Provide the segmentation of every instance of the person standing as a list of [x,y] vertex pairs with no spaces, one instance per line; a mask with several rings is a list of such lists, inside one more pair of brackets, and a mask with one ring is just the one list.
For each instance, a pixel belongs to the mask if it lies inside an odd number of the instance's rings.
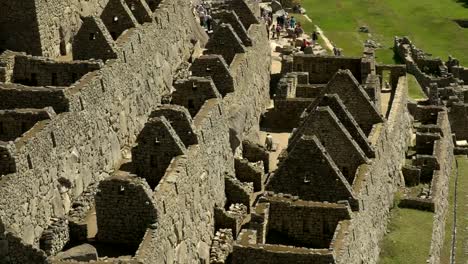
[[271,151],[273,148],[273,140],[272,136],[268,133],[265,140],[265,146],[267,150],[267,151]]
[[280,38],[280,34],[282,29],[280,25],[281,24],[277,24],[275,31],[276,31],[276,38],[279,39]]
[[197,9],[200,21],[200,25],[203,27],[205,27],[205,20],[206,12],[205,8],[201,5],[199,5]]
[[211,33],[212,27],[212,18],[210,14],[207,14],[205,17],[206,25],[208,33]]
[[266,23],[266,27],[267,35],[268,39],[270,39],[270,25],[269,27],[268,23]]
[[290,28],[293,28],[293,30],[296,26],[296,20],[294,16],[292,16],[290,20]]
[[312,36],[312,45],[316,46],[315,45],[317,44],[318,38],[318,33],[315,31],[313,31]]

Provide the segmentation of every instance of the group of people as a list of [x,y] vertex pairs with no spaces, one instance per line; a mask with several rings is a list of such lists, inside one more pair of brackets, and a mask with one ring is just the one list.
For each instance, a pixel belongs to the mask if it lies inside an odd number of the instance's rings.
[[[285,30],[287,31],[293,29],[292,35],[293,39],[294,39],[301,36],[304,32],[302,26],[300,22],[297,22],[296,18],[294,16],[288,17],[290,16],[286,13],[282,15],[277,17],[276,18],[276,25],[271,26],[271,31],[273,32],[272,38],[275,39],[273,38],[279,39],[282,31]],[[270,30],[268,29],[267,29],[269,33]]]
[[213,19],[211,15],[211,7],[209,3],[205,2],[203,2],[203,3],[196,6],[195,9],[200,21],[200,25],[209,33],[212,33],[212,29]]

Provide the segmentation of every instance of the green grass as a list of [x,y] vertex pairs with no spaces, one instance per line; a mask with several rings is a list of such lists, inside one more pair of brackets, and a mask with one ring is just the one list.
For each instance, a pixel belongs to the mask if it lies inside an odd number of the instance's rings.
[[432,232],[433,217],[433,213],[411,209],[400,208],[396,207],[391,212],[391,216],[388,229],[389,229],[389,233],[385,236],[381,246],[382,250],[380,256],[379,264],[404,264],[425,263],[429,256]]
[[[468,29],[463,29],[451,20],[458,18],[468,18],[468,11],[459,0],[360,0],[304,0],[302,5],[306,8],[308,16],[319,25],[329,39],[342,49],[345,56],[361,56],[364,41],[371,38],[381,43],[384,47],[376,53],[377,60],[382,63],[395,63],[392,48],[394,36],[409,36],[417,46],[427,52],[446,60],[449,54],[458,58],[462,64],[468,65],[468,46],[465,42],[468,38]],[[358,32],[358,28],[363,25],[370,27],[370,34]]]
[[409,97],[415,100],[425,99],[427,98],[421,87],[414,76],[410,74],[407,75],[408,83],[408,91]]

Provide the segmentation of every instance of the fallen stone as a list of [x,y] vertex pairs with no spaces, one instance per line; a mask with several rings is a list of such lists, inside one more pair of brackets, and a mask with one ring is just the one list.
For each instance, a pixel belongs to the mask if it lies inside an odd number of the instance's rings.
[[98,256],[96,248],[89,244],[82,244],[82,245],[74,247],[66,251],[60,253],[56,255],[56,258],[62,260],[86,261],[97,260]]
[[369,33],[370,31],[368,27],[366,26],[362,26],[359,28],[359,32],[365,33]]

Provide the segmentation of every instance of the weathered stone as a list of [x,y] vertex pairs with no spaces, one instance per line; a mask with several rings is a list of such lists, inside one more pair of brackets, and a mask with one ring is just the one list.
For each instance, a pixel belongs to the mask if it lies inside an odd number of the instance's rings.
[[74,247],[58,254],[56,256],[57,259],[67,261],[80,261],[87,262],[95,260],[99,259],[98,258],[98,254],[96,248],[89,244],[82,244],[82,245]]

